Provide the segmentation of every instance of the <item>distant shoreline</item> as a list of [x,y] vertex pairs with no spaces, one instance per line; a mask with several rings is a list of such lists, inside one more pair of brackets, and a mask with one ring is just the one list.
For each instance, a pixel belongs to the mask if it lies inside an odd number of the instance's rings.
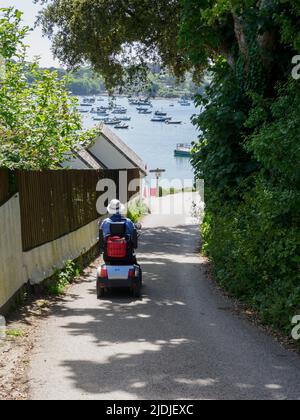
[[[86,97],[105,97],[109,98],[109,96],[107,93],[99,94],[92,94],[86,95],[88,94],[81,95],[77,95],[72,93],[72,96],[83,98]],[[148,98],[151,100],[162,100],[177,101],[181,99],[181,97],[177,96],[179,97],[171,97],[173,98],[166,97],[162,97]],[[123,95],[119,94],[119,95],[114,96],[114,98],[126,98],[129,96],[127,95]],[[189,98],[189,100],[193,101],[194,100]]]

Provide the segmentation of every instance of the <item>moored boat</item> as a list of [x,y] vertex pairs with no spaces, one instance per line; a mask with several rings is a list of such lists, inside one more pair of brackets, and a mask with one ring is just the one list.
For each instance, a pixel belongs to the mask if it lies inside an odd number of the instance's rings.
[[152,114],[152,111],[149,109],[140,109],[139,112],[139,114],[143,115],[147,115]]
[[107,110],[107,108],[97,107],[97,109],[93,108],[91,109],[90,113],[93,114],[104,115],[108,115]]
[[179,104],[182,106],[186,106],[187,107],[191,106],[191,102],[189,101],[187,97],[183,97],[179,100]]
[[158,116],[156,116],[152,118],[151,121],[154,122],[158,122],[165,123],[168,119],[169,121],[169,118]]
[[159,116],[163,117],[167,116],[167,112],[161,111],[156,111],[155,114],[155,116]]
[[180,143],[182,144],[177,144],[176,148],[174,152],[175,157],[191,157],[192,144],[188,144]]
[[112,119],[106,118],[105,120],[104,118],[104,123],[107,125],[117,125],[121,123],[121,120],[119,119]]
[[96,100],[96,98],[95,97],[91,98],[86,98],[88,97],[84,98],[83,99],[83,105],[84,103],[87,107],[87,105],[91,105],[95,104]]
[[129,125],[125,123],[120,123],[116,125],[113,127],[116,129],[128,129],[129,127]]
[[103,122],[108,118],[105,116],[97,116],[93,117],[93,120],[96,121],[103,121]]
[[152,107],[152,104],[149,99],[133,98],[129,98],[129,104],[133,106],[145,106]]
[[166,122],[166,124],[171,125],[181,125],[182,123],[182,121],[170,120],[167,119]]
[[115,108],[112,112],[112,114],[125,114],[127,113],[127,109],[123,107],[119,107]]
[[132,100],[128,103],[133,106],[138,106],[140,103],[141,102],[134,100]]

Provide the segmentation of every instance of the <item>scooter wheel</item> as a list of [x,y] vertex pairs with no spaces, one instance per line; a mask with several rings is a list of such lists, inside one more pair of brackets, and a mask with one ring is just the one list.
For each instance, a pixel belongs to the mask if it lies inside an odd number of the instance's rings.
[[134,288],[133,289],[133,297],[136,298],[140,298],[141,296],[141,286],[139,286]]
[[100,299],[104,298],[105,294],[105,289],[100,287],[100,285],[98,281],[97,284],[97,298]]

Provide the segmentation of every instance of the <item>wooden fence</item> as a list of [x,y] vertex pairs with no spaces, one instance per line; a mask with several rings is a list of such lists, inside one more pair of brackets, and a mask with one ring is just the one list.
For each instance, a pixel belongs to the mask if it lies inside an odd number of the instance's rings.
[[10,190],[9,175],[9,171],[0,169],[0,205],[1,205],[6,201],[8,200],[11,194]]
[[[120,172],[116,170],[63,170],[61,171],[17,171],[16,176],[17,187],[19,192],[21,217],[23,251],[25,252],[49,242],[53,241],[82,227],[96,220],[99,216],[96,209],[96,204],[99,194],[96,190],[97,182],[102,179],[109,179],[114,181],[117,187],[117,198],[119,194],[119,180]],[[0,203],[9,197],[9,177],[6,171],[0,171]],[[128,186],[132,179],[139,179],[139,169],[127,170]]]

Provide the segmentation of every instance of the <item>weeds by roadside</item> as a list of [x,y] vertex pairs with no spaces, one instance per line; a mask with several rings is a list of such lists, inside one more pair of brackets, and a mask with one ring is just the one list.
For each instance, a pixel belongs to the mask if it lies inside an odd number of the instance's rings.
[[8,330],[5,332],[6,336],[6,337],[11,338],[18,338],[23,336],[24,334],[24,332],[22,330],[18,329],[10,329],[12,330]]
[[142,216],[149,213],[148,207],[147,207],[146,203],[142,200],[136,200],[129,204],[127,213],[127,217],[134,223],[138,223]]
[[65,266],[62,270],[57,270],[54,274],[46,288],[46,293],[51,296],[57,296],[65,294],[66,287],[74,281],[74,279],[80,276],[82,272],[81,268],[73,261],[69,260]]
[[29,400],[29,385],[27,373],[28,366],[33,349],[38,336],[38,331],[41,320],[46,318],[51,313],[52,307],[62,301],[68,285],[78,280],[82,280],[93,271],[100,262],[94,258],[97,254],[95,245],[95,249],[84,255],[82,255],[74,262],[69,260],[63,270],[57,270],[55,274],[36,290],[25,291],[21,293],[17,303],[13,306],[7,319],[7,325],[4,339],[0,341],[0,400]]

